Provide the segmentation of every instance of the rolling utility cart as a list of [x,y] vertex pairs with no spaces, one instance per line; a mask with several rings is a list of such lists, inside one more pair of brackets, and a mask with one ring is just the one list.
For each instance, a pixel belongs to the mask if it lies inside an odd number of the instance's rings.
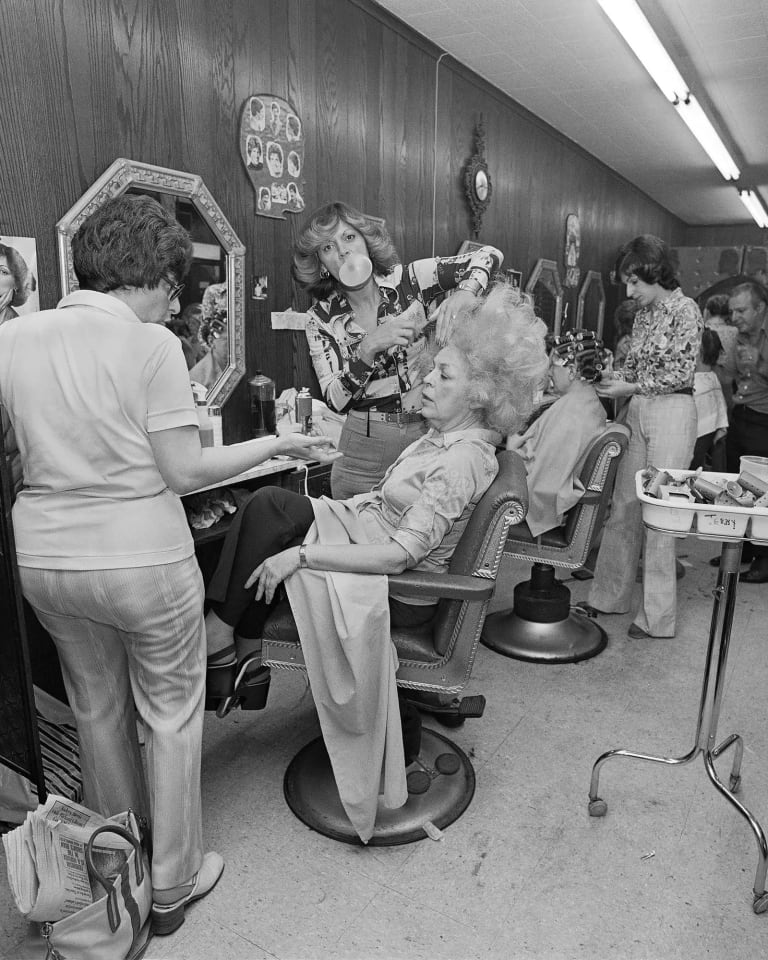
[[[621,749],[610,750],[599,757],[592,769],[588,810],[592,817],[603,817],[608,805],[598,794],[599,774],[604,763],[615,757],[625,757],[672,765],[686,764],[702,754],[707,775],[714,786],[747,821],[755,837],[758,848],[758,859],[753,892],[753,911],[759,915],[768,910],[768,895],[765,888],[768,853],[765,833],[753,814],[735,797],[740,788],[743,745],[740,734],[730,734],[717,745],[717,729],[725,677],[743,541],[768,542],[768,509],[685,502],[676,498],[661,500],[643,493],[643,471],[637,473],[637,494],[642,506],[644,524],[652,529],[679,537],[690,536],[721,542],[720,567],[714,597],[705,667],[694,745],[685,756],[673,758],[652,755]],[[715,760],[733,746],[733,761],[727,787],[720,779],[715,768]],[[701,478],[713,482],[739,480],[736,475],[702,473]],[[689,471],[667,470],[675,482],[691,475]]]

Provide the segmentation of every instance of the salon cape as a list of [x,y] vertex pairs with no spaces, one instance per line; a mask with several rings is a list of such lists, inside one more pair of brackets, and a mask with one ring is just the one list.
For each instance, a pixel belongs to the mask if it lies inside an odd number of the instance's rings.
[[569,392],[553,403],[524,433],[508,436],[507,449],[516,451],[525,462],[529,497],[529,506],[525,521],[534,537],[558,526],[563,522],[565,512],[578,502],[585,490],[578,476],[591,443],[602,433],[606,425],[606,412],[593,387],[579,380]]
[[[344,810],[364,844],[373,834],[379,800],[385,808],[399,808],[407,799],[402,732],[395,675],[399,663],[390,635],[387,575],[380,574],[359,574],[301,568],[284,582],[300,638],[303,654],[324,740]],[[351,502],[322,499],[312,499],[315,521],[305,539],[304,543],[345,544],[370,542]]]

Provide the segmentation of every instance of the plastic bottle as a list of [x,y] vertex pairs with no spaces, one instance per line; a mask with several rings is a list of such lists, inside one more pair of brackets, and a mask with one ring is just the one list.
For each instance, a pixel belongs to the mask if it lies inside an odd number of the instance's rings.
[[256,437],[276,435],[275,395],[275,382],[257,370],[256,375],[248,381],[250,396],[252,435]]
[[210,415],[208,407],[204,400],[196,400],[196,409],[198,417],[200,442],[202,447],[209,447],[214,446],[214,426],[213,419]]

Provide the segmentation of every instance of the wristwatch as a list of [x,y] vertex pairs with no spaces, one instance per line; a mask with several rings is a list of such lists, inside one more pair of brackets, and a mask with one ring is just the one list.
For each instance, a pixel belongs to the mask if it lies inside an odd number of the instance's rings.
[[482,290],[482,286],[479,280],[472,278],[468,278],[463,280],[458,284],[457,289],[462,290],[466,290],[472,293],[476,296],[478,296]]

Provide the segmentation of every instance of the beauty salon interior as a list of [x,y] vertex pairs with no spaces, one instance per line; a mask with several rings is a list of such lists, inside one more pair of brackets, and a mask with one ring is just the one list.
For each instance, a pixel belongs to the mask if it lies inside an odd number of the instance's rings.
[[[768,662],[768,4],[760,0],[274,0],[3,0],[0,17],[4,77],[0,225],[0,399],[4,405],[0,479],[0,826],[7,837],[47,795],[63,795],[109,816],[145,801],[155,840],[146,960],[650,960],[763,957],[768,939],[768,723],[764,725]],[[45,957],[39,924],[20,910],[0,851],[0,960]],[[139,576],[192,568],[192,600],[174,601]],[[161,614],[182,649],[157,660],[148,622]],[[138,787],[113,795],[124,763],[120,736],[135,752]],[[141,596],[139,623],[109,620],[122,592]],[[122,356],[93,318],[135,332]],[[100,243],[124,251],[106,267]]]

